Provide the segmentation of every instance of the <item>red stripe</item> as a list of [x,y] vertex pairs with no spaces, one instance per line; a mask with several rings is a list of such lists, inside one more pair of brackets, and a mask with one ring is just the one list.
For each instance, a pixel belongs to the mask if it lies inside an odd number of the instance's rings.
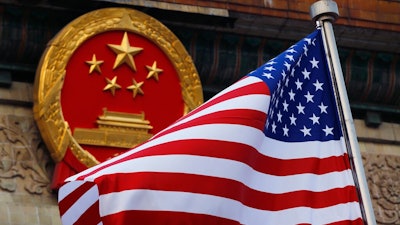
[[[329,225],[364,225],[364,223],[362,219],[363,218],[359,218],[355,220],[349,220],[339,221],[332,223],[326,224]],[[309,223],[299,223],[301,224],[296,224],[299,225],[313,225]]]
[[352,220],[350,220],[340,221],[328,224],[329,225],[364,225],[364,223],[362,219],[363,218],[359,218],[355,220],[350,221]]
[[90,182],[86,182],[80,186],[62,200],[58,203],[61,217],[75,202],[79,199],[79,198],[95,185],[95,183]]
[[83,213],[79,219],[73,224],[75,225],[98,225],[99,221],[100,223],[101,221],[99,213],[99,201],[96,201],[95,204],[94,204],[85,211],[81,213]]
[[162,211],[126,211],[110,215],[103,218],[103,225],[131,225],[135,224],[140,225],[202,225],[237,225],[241,224],[236,221],[231,220],[204,214],[197,214],[180,212]]
[[212,177],[200,175],[176,173],[145,172],[143,173],[111,174],[100,178],[96,181],[99,185],[100,195],[127,190],[145,189],[197,193],[223,197],[239,201],[247,206],[263,210],[275,211],[298,207],[323,208],[343,203],[354,202],[358,202],[358,198],[355,186],[347,186],[343,188],[337,188],[321,192],[315,192],[302,190],[287,193],[277,194],[266,193],[252,189],[237,181],[223,178]]
[[[126,211],[110,215],[103,218],[103,225],[131,225],[134,220],[135,224],[146,225],[162,224],[175,225],[189,224],[192,225],[239,225],[240,223],[236,221],[231,220],[213,216],[201,214],[196,214],[180,212],[162,211]],[[364,224],[361,218],[352,221],[348,220],[327,224],[330,225],[362,225]],[[301,223],[300,225],[312,225],[307,223]],[[268,221],[264,221],[265,224],[268,224]]]

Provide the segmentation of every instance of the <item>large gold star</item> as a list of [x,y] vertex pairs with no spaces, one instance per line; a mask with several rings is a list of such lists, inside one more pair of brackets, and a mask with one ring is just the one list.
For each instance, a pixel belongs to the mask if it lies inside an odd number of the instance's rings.
[[149,72],[147,76],[147,80],[148,79],[152,77],[157,81],[159,80],[159,76],[158,78],[159,73],[163,72],[163,70],[158,68],[157,67],[157,63],[158,62],[154,61],[152,66],[150,66],[146,65],[146,69],[147,68]]
[[91,61],[86,61],[86,63],[90,65],[89,74],[90,74],[94,71],[98,71],[96,72],[101,73],[100,65],[105,61],[100,61],[99,59],[99,62],[96,58],[96,56],[97,55],[93,54],[92,59]]
[[138,93],[142,95],[144,95],[144,93],[142,89],[141,90],[141,86],[145,83],[143,81],[138,83],[137,83],[135,79],[132,79],[133,84],[127,87],[128,90],[132,90],[133,94],[133,98],[135,98]]
[[104,87],[103,91],[105,91],[110,90],[113,96],[115,96],[115,91],[116,89],[120,89],[122,87],[116,83],[117,79],[117,78],[115,75],[111,80],[107,78],[106,77],[107,85]]
[[129,42],[127,32],[125,32],[122,40],[120,45],[108,44],[108,45],[112,50],[113,52],[117,54],[117,55],[113,68],[114,69],[121,65],[125,63],[134,71],[136,71],[136,68],[135,63],[133,57],[141,51],[144,49],[142,48],[136,47],[132,47]]

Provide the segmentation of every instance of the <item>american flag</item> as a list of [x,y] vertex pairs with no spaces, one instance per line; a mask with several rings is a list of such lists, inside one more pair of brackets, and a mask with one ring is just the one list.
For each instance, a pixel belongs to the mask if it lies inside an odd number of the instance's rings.
[[145,225],[164,224],[244,224],[248,225],[271,224],[363,224],[358,197],[344,141],[321,37],[321,31],[317,30],[259,68],[255,70],[158,134],[148,141],[124,154],[68,178],[59,191],[59,207],[63,224],[93,224],[114,225],[137,224]]

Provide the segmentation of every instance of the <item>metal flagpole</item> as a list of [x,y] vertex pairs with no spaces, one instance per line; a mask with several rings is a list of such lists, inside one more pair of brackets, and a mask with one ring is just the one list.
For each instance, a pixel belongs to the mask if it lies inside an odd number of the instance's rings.
[[330,71],[333,77],[333,83],[337,98],[338,98],[338,106],[342,123],[344,127],[344,135],[348,149],[351,149],[348,153],[349,155],[356,174],[353,173],[355,177],[355,182],[359,189],[360,201],[364,222],[369,225],[376,225],[376,222],[365,174],[354,125],[349,103],[338,53],[334,34],[332,24],[335,21],[339,14],[336,2],[329,0],[320,0],[313,4],[310,9],[310,15],[317,24],[317,26],[321,26],[323,42],[325,47]]

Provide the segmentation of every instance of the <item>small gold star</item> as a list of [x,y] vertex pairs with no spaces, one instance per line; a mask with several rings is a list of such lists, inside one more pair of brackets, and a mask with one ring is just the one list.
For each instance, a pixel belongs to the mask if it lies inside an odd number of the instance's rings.
[[108,45],[112,50],[113,52],[117,54],[117,55],[113,68],[114,69],[121,65],[125,63],[134,71],[136,71],[136,68],[135,63],[133,57],[134,56],[143,50],[143,48],[136,47],[132,47],[129,42],[127,32],[125,32],[122,40],[120,45],[108,44]]
[[107,85],[104,87],[103,91],[105,91],[110,90],[113,96],[115,96],[115,91],[116,89],[120,89],[122,87],[116,83],[117,78],[115,75],[111,80],[107,78],[106,77]]
[[147,76],[147,80],[148,79],[152,77],[154,77],[154,78],[157,82],[159,79],[158,77],[159,73],[163,72],[163,70],[158,68],[157,67],[157,63],[158,62],[154,61],[152,66],[151,67],[147,65],[146,64],[146,68],[150,71],[149,72]]
[[97,55],[93,54],[92,59],[91,61],[86,61],[86,63],[90,65],[89,74],[90,74],[94,71],[98,71],[96,72],[101,73],[100,65],[105,61],[100,61],[99,59],[99,62],[96,58],[96,56]]
[[138,93],[142,95],[144,95],[144,93],[142,89],[141,90],[141,86],[145,83],[143,81],[138,83],[137,83],[135,79],[132,79],[133,84],[127,87],[128,90],[132,90],[133,94],[133,98],[135,98]]

